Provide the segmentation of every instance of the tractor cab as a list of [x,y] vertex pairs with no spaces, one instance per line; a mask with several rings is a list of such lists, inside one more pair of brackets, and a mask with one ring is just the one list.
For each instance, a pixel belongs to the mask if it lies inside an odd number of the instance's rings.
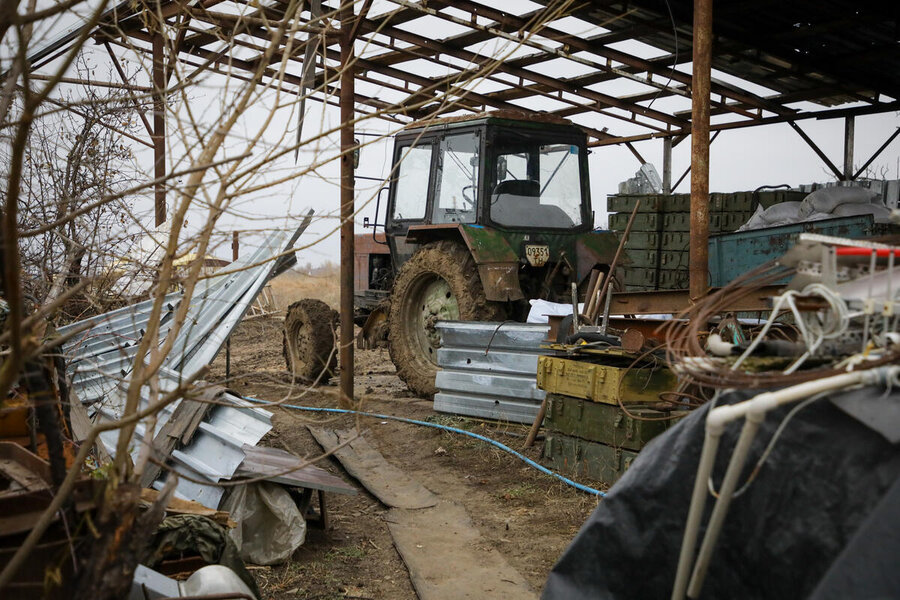
[[583,131],[564,120],[546,117],[529,120],[522,115],[492,113],[487,116],[445,119],[406,131],[396,137],[385,231],[396,269],[409,259],[419,245],[448,236],[461,225],[486,227],[497,231],[524,234],[582,233],[590,230],[592,225],[588,176],[586,137]]
[[618,244],[614,234],[592,232],[593,218],[590,203],[586,134],[568,121],[550,116],[507,112],[431,121],[396,136],[384,230],[393,270],[389,296],[367,317],[363,329],[363,339],[377,337],[373,332],[387,330],[389,349],[398,374],[414,392],[424,396],[433,395],[440,336],[436,324],[443,320],[501,321],[526,319],[531,299],[569,302],[573,283],[585,293],[591,270],[607,271]]

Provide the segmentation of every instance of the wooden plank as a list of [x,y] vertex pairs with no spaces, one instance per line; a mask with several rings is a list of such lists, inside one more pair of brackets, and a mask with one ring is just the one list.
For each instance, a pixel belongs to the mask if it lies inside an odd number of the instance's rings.
[[417,509],[435,506],[439,499],[430,491],[396,467],[387,462],[384,457],[361,436],[354,438],[358,433],[354,430],[334,430],[308,426],[309,431],[321,446],[327,451],[333,451],[334,455],[351,476],[355,478],[371,493],[387,506],[395,508]]
[[396,548],[407,566],[413,585],[420,600],[454,600],[471,598],[480,600],[537,599],[537,596],[519,572],[508,563],[501,553],[491,547],[474,526],[464,508],[451,502],[443,501],[433,507],[417,510],[392,509],[385,517]]
[[[221,511],[209,508],[197,502],[174,497],[171,497],[165,509],[167,515],[187,514],[205,516],[225,527],[232,528],[236,527],[237,523],[230,519],[228,511]],[[159,496],[159,491],[149,488],[145,488],[141,490],[141,506],[146,509],[152,504],[156,502]]]
[[[168,460],[173,450],[188,444],[202,421],[210,411],[217,397],[226,391],[223,386],[209,386],[191,390],[198,400],[184,398],[175,409],[172,415],[153,440],[153,453],[157,459],[163,462]],[[152,463],[148,463],[141,478],[140,486],[147,489],[160,475],[162,467]]]
[[[249,477],[265,477],[271,481],[287,485],[350,495],[358,493],[355,487],[344,482],[341,478],[331,474],[319,467],[309,464],[303,459],[286,451],[274,448],[252,446],[246,444],[241,447],[246,457],[236,471],[236,476]],[[297,467],[294,471],[284,472],[293,467]]]

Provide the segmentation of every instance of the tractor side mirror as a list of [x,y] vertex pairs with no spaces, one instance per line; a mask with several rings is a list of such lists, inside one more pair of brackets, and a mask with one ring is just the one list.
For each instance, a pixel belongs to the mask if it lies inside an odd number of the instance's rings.
[[360,142],[357,138],[354,141],[355,146],[356,146],[353,152],[353,168],[354,170],[358,168],[360,160]]

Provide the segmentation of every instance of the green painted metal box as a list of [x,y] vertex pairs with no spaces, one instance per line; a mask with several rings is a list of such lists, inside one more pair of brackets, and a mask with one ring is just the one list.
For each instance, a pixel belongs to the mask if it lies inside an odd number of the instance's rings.
[[689,232],[648,232],[632,231],[625,245],[626,250],[639,249],[678,251],[686,251],[689,247]]
[[591,402],[586,400],[555,394],[547,394],[548,406],[544,425],[548,430],[562,434],[629,450],[639,451],[654,437],[662,433],[684,414],[679,412],[675,415],[639,406],[627,406],[627,413],[619,406]]
[[610,486],[621,477],[637,456],[637,452],[631,451],[556,433],[550,433],[546,436],[543,452],[545,462],[552,469],[574,477],[587,477],[601,481]]
[[618,405],[620,398],[623,403],[657,402],[661,392],[675,391],[677,384],[677,377],[667,367],[641,368],[629,368],[583,361],[578,361],[549,356],[539,356],[538,360],[537,375],[537,387],[547,392],[586,399],[596,402]]

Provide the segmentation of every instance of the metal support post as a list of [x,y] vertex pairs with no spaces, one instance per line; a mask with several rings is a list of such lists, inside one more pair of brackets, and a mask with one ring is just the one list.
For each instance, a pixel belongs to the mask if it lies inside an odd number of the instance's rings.
[[854,152],[855,122],[855,117],[851,115],[845,117],[844,140],[844,150],[843,175],[842,180],[849,181],[855,179],[853,166]]
[[689,261],[690,279],[689,290],[691,299],[696,300],[707,293],[708,277],[709,190],[710,79],[712,38],[712,0],[694,0],[693,40],[693,68],[691,96],[692,100],[691,138],[692,147],[691,168],[691,191],[690,256]]
[[159,29],[153,34],[152,51],[152,70],[154,106],[153,111],[153,119],[154,177],[156,181],[154,186],[155,210],[155,226],[160,226],[166,219],[166,185],[164,179],[166,174],[165,155],[165,94],[166,82],[164,64],[164,54],[163,23],[158,23]]
[[354,279],[354,177],[353,169],[354,119],[353,27],[354,21],[353,0],[343,0],[340,9],[341,26],[340,47],[341,58],[340,99],[341,131],[340,135],[341,151],[340,167],[341,173],[341,228],[340,295],[340,405],[350,407],[354,394],[354,338],[353,305]]
[[[231,373],[231,337],[229,336],[226,341],[225,351],[226,350],[225,356],[226,362],[226,379],[230,379]],[[235,262],[239,259],[239,236],[238,231],[234,231],[232,238],[232,261]]]
[[671,137],[665,137],[663,140],[663,157],[662,164],[663,171],[662,176],[663,194],[667,195],[672,193],[671,177],[672,175],[672,148],[673,146]]

